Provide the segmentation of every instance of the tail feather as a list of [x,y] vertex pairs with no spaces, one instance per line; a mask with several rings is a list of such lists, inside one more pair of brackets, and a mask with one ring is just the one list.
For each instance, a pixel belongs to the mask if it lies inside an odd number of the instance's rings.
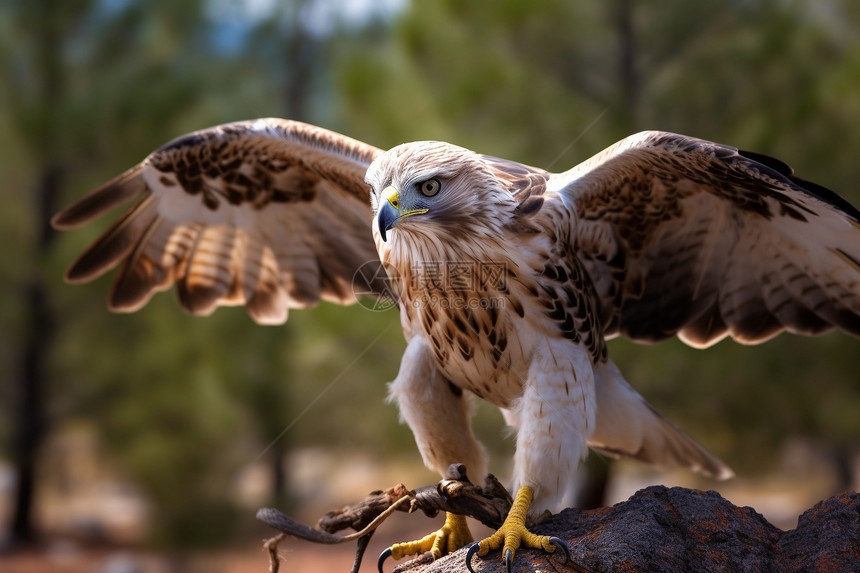
[[722,480],[735,476],[728,466],[708,452],[662,415],[629,385],[612,362],[607,362],[596,371],[597,413],[597,427],[587,442],[592,449],[612,457],[628,457],[659,466],[676,466],[685,467],[709,477]]

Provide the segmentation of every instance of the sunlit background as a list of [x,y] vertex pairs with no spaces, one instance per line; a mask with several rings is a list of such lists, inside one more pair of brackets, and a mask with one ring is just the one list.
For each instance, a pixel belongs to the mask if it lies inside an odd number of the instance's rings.
[[[223,309],[206,319],[188,317],[168,292],[132,316],[107,312],[108,277],[86,286],[63,285],[61,272],[103,226],[58,235],[46,227],[49,214],[134,164],[165,141],[189,131],[234,120],[277,115],[315,123],[385,148],[412,139],[439,139],[553,170],[567,169],[629,133],[647,128],[675,131],[778,156],[798,172],[860,204],[860,4],[852,0],[455,1],[357,0],[7,0],[0,5],[0,198],[0,365],[0,570],[110,573],[172,571],[266,571],[259,541],[270,533],[253,519],[257,506],[274,505],[312,524],[324,512],[401,481],[413,488],[433,482],[394,406],[383,403],[404,346],[396,311],[380,312],[322,304],[315,310],[293,311],[285,327],[256,327],[241,309]],[[860,342],[837,333],[814,339],[783,336],[756,348],[724,342],[705,352],[672,341],[652,348],[614,340],[609,352],[632,382],[655,406],[736,470],[738,479],[724,483],[597,458],[590,462],[592,476],[607,477],[606,504],[625,499],[637,489],[656,482],[717,490],[737,504],[753,506],[780,527],[793,528],[799,513],[827,495],[860,487]],[[497,411],[481,404],[475,426],[493,454],[491,471],[507,477],[513,444]],[[288,566],[347,571],[351,555],[291,543],[285,550]],[[394,541],[404,528],[428,531],[437,524],[410,515],[386,539]]]

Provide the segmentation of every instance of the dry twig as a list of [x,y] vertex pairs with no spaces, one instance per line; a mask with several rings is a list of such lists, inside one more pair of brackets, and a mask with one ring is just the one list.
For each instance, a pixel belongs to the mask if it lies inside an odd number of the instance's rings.
[[[272,508],[259,509],[257,519],[278,530],[280,534],[266,541],[264,545],[270,556],[270,573],[277,573],[279,568],[277,545],[288,535],[316,543],[333,544],[357,540],[356,556],[352,572],[357,573],[364,552],[375,529],[395,510],[410,512],[421,511],[431,518],[441,511],[470,516],[495,529],[501,525],[511,506],[511,496],[493,475],[488,475],[483,488],[476,486],[467,479],[465,467],[461,464],[454,464],[449,468],[445,479],[436,484],[409,491],[402,483],[383,491],[372,492],[364,501],[326,514],[318,523],[316,528],[311,528]],[[357,532],[344,536],[334,534],[349,527]]]

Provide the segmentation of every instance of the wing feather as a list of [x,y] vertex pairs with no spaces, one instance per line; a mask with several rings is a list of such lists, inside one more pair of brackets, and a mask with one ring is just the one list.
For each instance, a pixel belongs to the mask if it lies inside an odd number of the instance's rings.
[[607,337],[621,334],[638,341],[655,342],[676,335],[692,346],[705,347],[728,335],[743,343],[758,343],[784,331],[813,335],[838,327],[860,336],[860,212],[834,192],[796,177],[787,165],[775,159],[702,140],[663,132],[642,132],[620,142],[573,169],[552,177],[547,202],[574,213],[567,217],[577,249],[601,298],[602,319]]
[[89,282],[113,268],[134,249],[141,235],[146,234],[158,217],[155,201],[152,197],[146,197],[126,212],[116,221],[72,263],[65,276],[66,280],[71,283]]
[[259,241],[252,244],[252,251],[254,255],[248,259],[256,262],[252,266],[246,267],[245,271],[247,283],[245,294],[247,313],[257,322],[263,324],[281,324],[287,319],[290,299],[279,277],[275,255],[271,248]]
[[135,166],[66,208],[52,219],[53,226],[60,230],[76,228],[97,218],[128,201],[133,197],[146,192],[146,186],[140,175],[143,163]]
[[154,263],[152,259],[147,252],[150,244],[148,239],[157,234],[162,225],[160,217],[154,216],[146,229],[132,237],[129,241],[132,245],[137,240],[136,246],[126,260],[114,279],[109,297],[109,308],[116,311],[131,312],[140,308],[145,305],[159,286],[166,284],[164,268]]
[[[112,310],[130,312],[143,307],[154,293],[176,285],[181,305],[192,314],[206,315],[223,305],[246,305],[248,314],[259,323],[280,323],[287,319],[288,308],[314,305],[320,298],[346,304],[354,300],[352,281],[362,264],[379,264],[370,229],[371,212],[368,186],[363,182],[366,169],[382,150],[321,128],[287,120],[267,119],[221,125],[180,137],[149,155],[144,161],[60,212],[52,221],[56,228],[69,229],[88,223],[137,196],[143,196],[78,257],[65,275],[69,282],[89,282],[120,264],[108,302]],[[361,292],[383,292],[384,284],[357,284]],[[385,273],[365,272],[358,277],[377,277]]]
[[204,316],[210,314],[221,304],[226,305],[244,302],[244,297],[236,300],[237,291],[235,287],[242,275],[241,268],[236,268],[243,263],[242,252],[234,253],[237,228],[230,226],[208,226],[200,230],[188,257],[184,274],[177,282],[178,293],[184,308],[193,314]]

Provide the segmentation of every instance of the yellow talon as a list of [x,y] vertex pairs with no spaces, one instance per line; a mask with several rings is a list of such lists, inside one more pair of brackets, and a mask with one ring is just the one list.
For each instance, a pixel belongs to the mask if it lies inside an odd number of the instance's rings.
[[565,559],[569,560],[569,551],[566,543],[557,537],[535,535],[525,528],[526,515],[533,499],[533,489],[528,486],[521,486],[515,496],[513,504],[502,526],[493,534],[472,547],[467,554],[467,569],[472,572],[471,557],[475,554],[482,557],[488,554],[491,550],[502,548],[507,571],[510,572],[512,560],[517,549],[522,545],[530,548],[541,549],[552,554],[557,548],[561,548],[565,554]]
[[440,529],[418,540],[414,541],[395,544],[383,552],[378,562],[379,571],[382,572],[382,565],[385,559],[390,556],[397,560],[409,555],[420,554],[430,551],[434,560],[461,548],[473,541],[465,516],[450,513],[446,513],[446,521]]
[[451,513],[447,513],[445,523],[438,533],[437,538],[432,549],[434,560],[444,555],[452,553],[465,546],[473,541],[472,535],[467,524],[465,516],[455,514]]

